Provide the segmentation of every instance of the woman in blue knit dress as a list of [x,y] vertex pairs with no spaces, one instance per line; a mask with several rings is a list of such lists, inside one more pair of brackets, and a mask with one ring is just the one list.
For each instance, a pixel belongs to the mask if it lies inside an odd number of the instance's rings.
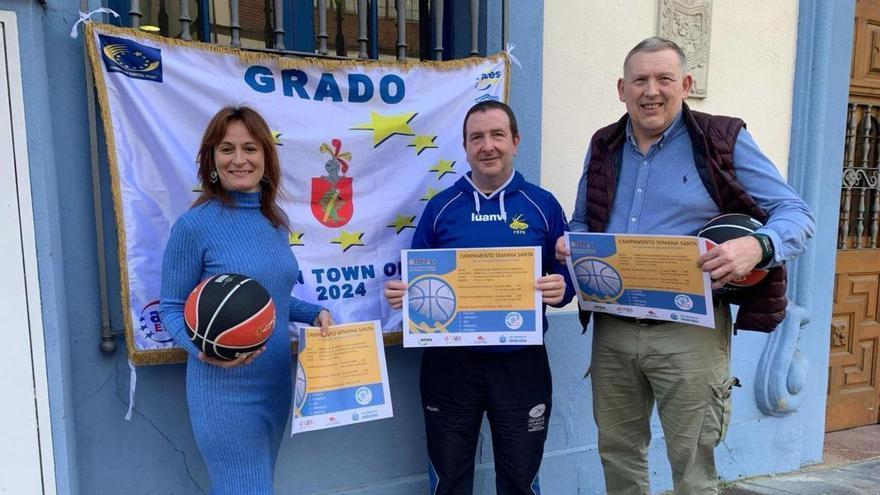
[[[178,219],[172,228],[163,258],[160,312],[163,323],[176,342],[188,352],[186,387],[191,422],[196,442],[208,468],[212,484],[211,495],[272,495],[274,467],[290,409],[292,388],[290,347],[287,328],[290,320],[325,327],[331,323],[327,310],[290,296],[299,272],[297,262],[289,247],[287,219],[276,203],[281,177],[279,162],[270,128],[258,113],[247,107],[225,107],[215,115],[205,131],[198,154],[199,176],[203,191],[191,208]],[[186,335],[183,308],[188,294],[204,278],[223,273],[238,273],[253,278],[267,289],[275,303],[276,317],[274,331],[264,347],[253,353],[227,362],[205,356]]]

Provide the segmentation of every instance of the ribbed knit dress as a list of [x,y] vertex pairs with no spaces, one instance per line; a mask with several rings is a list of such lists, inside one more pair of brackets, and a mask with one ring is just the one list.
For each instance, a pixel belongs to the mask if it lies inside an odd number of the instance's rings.
[[[160,312],[163,323],[177,344],[188,350],[186,382],[187,400],[195,439],[208,468],[212,484],[211,495],[273,495],[274,467],[291,405],[291,356],[288,332],[288,320],[312,324],[322,308],[290,296],[298,275],[298,264],[288,245],[288,234],[284,227],[274,228],[259,209],[260,193],[233,193],[234,205],[229,206],[213,201],[194,207],[182,215],[173,226],[163,259]],[[276,306],[276,325],[263,353],[248,365],[227,369],[201,362],[196,357],[199,351],[186,334],[183,313],[186,297],[202,279],[221,273],[238,273],[253,278],[268,290]]]

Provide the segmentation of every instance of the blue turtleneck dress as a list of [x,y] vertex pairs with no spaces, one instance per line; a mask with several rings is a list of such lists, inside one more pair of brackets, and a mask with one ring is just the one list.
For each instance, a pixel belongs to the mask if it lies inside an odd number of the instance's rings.
[[[274,228],[259,210],[259,193],[233,193],[234,205],[229,206],[213,201],[194,207],[182,215],[173,226],[163,258],[160,312],[163,323],[178,345],[188,351],[186,380],[187,400],[195,439],[208,468],[212,484],[211,495],[272,495],[273,489],[274,467],[290,409],[292,397],[291,358],[287,321],[313,323],[322,308],[290,296],[298,275],[298,264],[288,245],[288,233],[284,227]],[[221,273],[238,273],[255,279],[268,290],[276,306],[275,328],[262,353],[249,365],[225,370],[197,360],[198,350],[186,334],[183,311],[187,295],[203,279]]]

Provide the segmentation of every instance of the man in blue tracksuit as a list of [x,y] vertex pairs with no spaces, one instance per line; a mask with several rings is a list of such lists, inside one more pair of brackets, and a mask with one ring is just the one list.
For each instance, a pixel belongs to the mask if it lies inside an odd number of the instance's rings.
[[[470,495],[473,489],[474,459],[483,413],[487,414],[492,433],[498,495],[540,495],[538,476],[551,409],[552,382],[546,351],[543,345],[533,346],[428,348],[423,355],[420,384],[430,465],[431,495]],[[508,106],[500,102],[486,101],[473,106],[466,115],[463,128],[464,145],[471,172],[429,201],[421,217],[412,241],[412,249],[537,246],[542,248],[542,276],[535,282],[545,305],[563,306],[572,300],[574,292],[564,265],[555,259],[555,241],[567,228],[563,209],[550,193],[526,181],[513,167],[513,159],[520,140],[515,116]],[[385,295],[394,309],[400,308],[406,285],[399,280],[386,283]]]

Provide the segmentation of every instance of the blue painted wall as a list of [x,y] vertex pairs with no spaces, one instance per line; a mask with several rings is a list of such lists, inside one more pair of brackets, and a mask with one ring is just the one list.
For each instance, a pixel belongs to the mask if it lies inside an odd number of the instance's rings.
[[[32,0],[0,0],[0,9],[18,12],[30,160],[58,486],[61,494],[206,494],[207,474],[192,438],[185,405],[183,365],[138,368],[137,405],[131,422],[123,421],[128,402],[129,367],[122,349],[107,357],[98,351],[100,321],[82,43],[66,36],[78,15],[78,1],[50,0],[45,7]],[[834,223],[846,90],[852,16],[852,2],[803,1],[799,52],[814,52],[809,58],[799,54],[790,176],[797,188],[813,191],[810,201],[819,216],[819,238],[811,247],[816,256],[805,264],[806,273],[826,275],[812,278],[813,298],[808,307],[812,320],[803,331],[800,349],[813,367],[797,411],[787,416],[766,416],[755,405],[756,370],[767,336],[743,333],[734,339],[733,370],[747,385],[735,392],[733,424],[727,440],[718,450],[720,472],[726,478],[792,470],[821,458],[830,297],[834,234],[820,229]],[[424,441],[417,389],[419,350],[387,349],[396,414],[394,419],[303,435],[284,442],[278,466],[279,493],[297,494],[411,495],[426,488]],[[591,337],[583,335],[573,313],[553,315],[547,343],[554,373],[554,407],[541,480],[546,494],[604,493],[591,412],[589,381],[582,378],[588,364]],[[510,15],[510,37],[523,68],[512,68],[511,102],[521,122],[522,142],[516,166],[535,182],[540,176],[542,42],[543,2],[510,2],[518,7]],[[671,486],[661,431],[655,417],[651,462],[655,490]],[[490,442],[485,430],[478,452],[477,494],[494,494]],[[482,6],[489,19],[481,46],[489,53],[500,50],[500,2],[492,0]],[[119,329],[118,297],[114,297],[114,326]],[[838,134],[823,134],[821,129],[842,129]],[[111,257],[115,238],[108,233]],[[119,285],[111,277],[111,292]]]
[[[508,2],[513,7],[508,15],[510,24],[509,43],[514,47],[510,54],[523,66],[511,65],[511,75],[510,103],[517,117],[520,130],[521,140],[514,166],[529,180],[539,184],[541,171],[542,102],[543,44],[537,40],[543,40],[543,2]],[[488,51],[492,53],[505,49],[501,45],[502,35],[500,21],[489,25],[488,34]],[[490,19],[497,21],[503,18],[499,1],[490,12]]]

